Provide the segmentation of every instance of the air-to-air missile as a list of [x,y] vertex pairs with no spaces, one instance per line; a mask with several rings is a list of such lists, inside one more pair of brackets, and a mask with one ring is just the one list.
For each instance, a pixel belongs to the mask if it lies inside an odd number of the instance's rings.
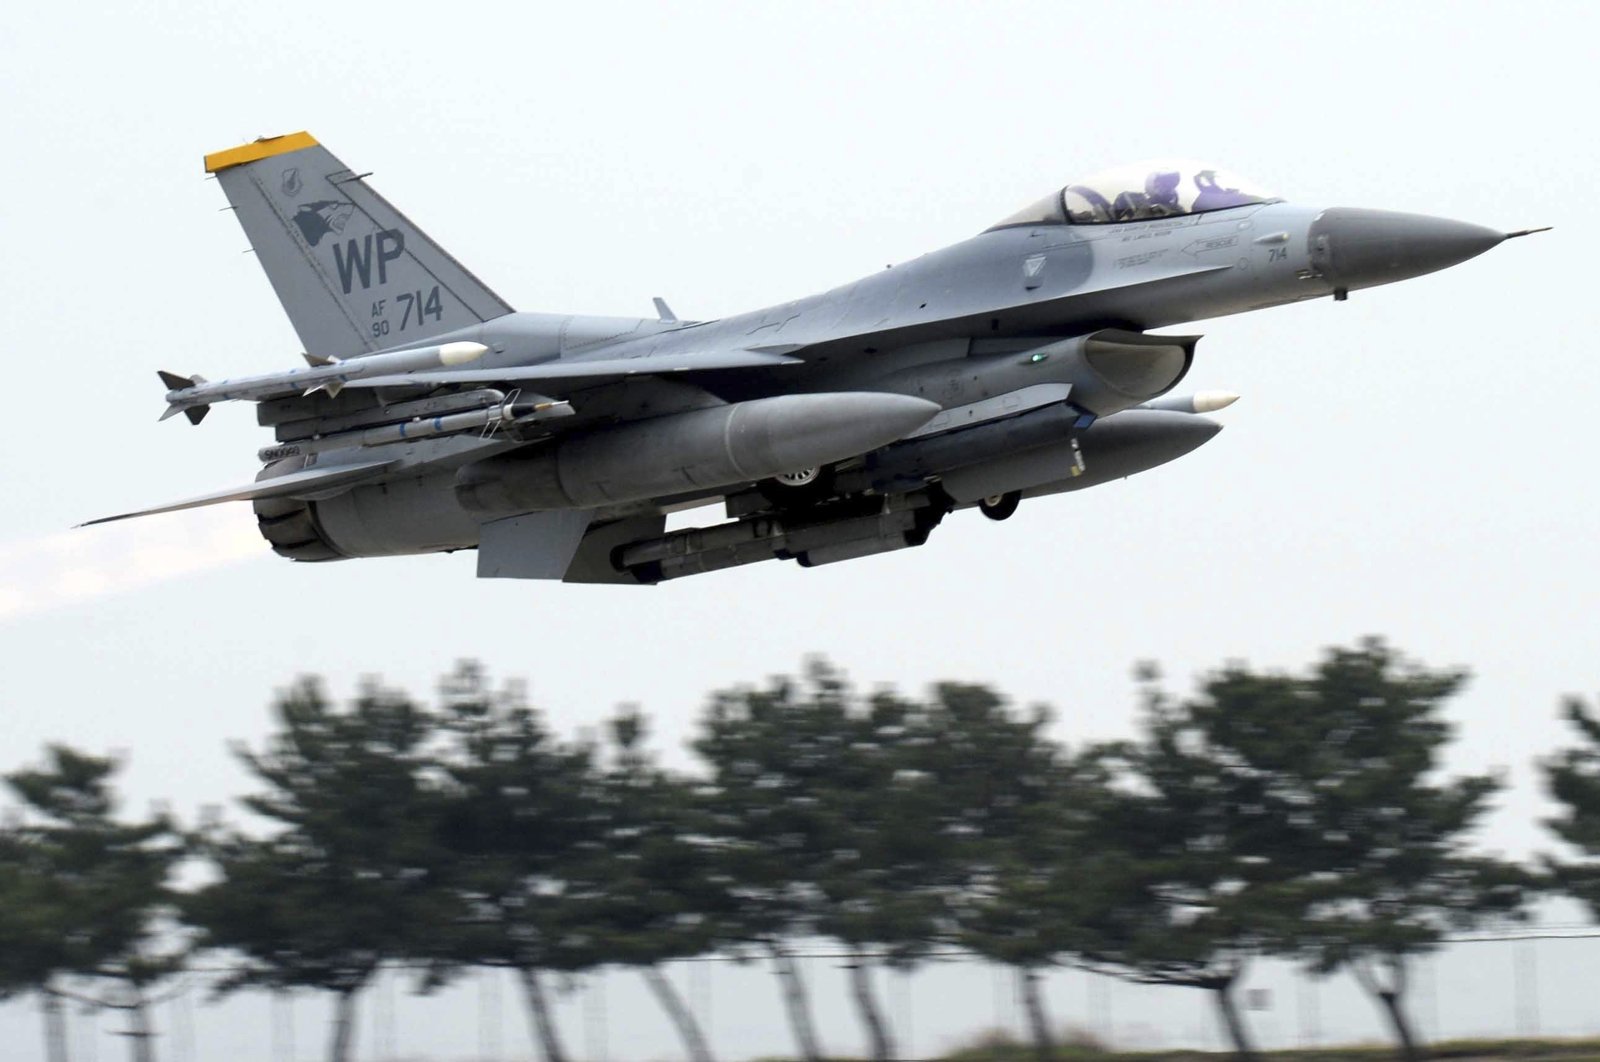
[[169,389],[166,398],[169,405],[159,419],[164,420],[182,411],[194,425],[203,420],[212,403],[230,400],[260,400],[294,393],[309,396],[323,391],[335,397],[347,383],[361,378],[413,373],[466,364],[481,358],[490,348],[477,342],[453,342],[396,351],[349,359],[306,353],[307,367],[248,377],[210,381],[200,376],[185,377],[162,370],[157,373]]
[[469,393],[475,407],[456,412],[434,411],[411,411],[400,405],[389,407],[384,423],[369,427],[356,427],[343,431],[322,431],[302,439],[258,450],[258,459],[268,463],[292,457],[359,447],[370,448],[471,433],[490,435],[501,432],[517,433],[540,421],[574,415],[570,403],[522,391],[509,397],[498,391],[487,389]]
[[[517,313],[304,132],[244,145],[206,157],[292,321],[311,364],[293,371],[215,382],[163,373],[168,409],[198,423],[215,401],[249,399],[275,434],[255,483],[126,516],[248,498],[274,551],[300,561],[477,549],[479,575],[645,584],[780,557],[815,566],[921,544],[949,513],[972,509],[1002,521],[1028,499],[1083,489],[1148,470],[1195,450],[1221,430],[1212,414],[1236,400],[1226,391],[1175,392],[1193,365],[1198,337],[1160,332],[1200,319],[1354,292],[1453,266],[1534,229],[1510,232],[1419,214],[1295,205],[1200,162],[1172,161],[1120,167],[1069,184],[964,241],[821,294],[716,321],[682,320],[657,298],[655,319]],[[726,522],[666,532],[666,514],[718,503]]]

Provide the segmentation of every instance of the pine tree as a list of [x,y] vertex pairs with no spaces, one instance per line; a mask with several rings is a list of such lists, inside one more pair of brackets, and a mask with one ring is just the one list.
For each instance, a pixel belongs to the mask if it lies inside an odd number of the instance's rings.
[[697,956],[709,951],[716,936],[716,920],[731,902],[713,851],[702,833],[690,785],[656,767],[644,746],[646,722],[636,709],[623,709],[608,722],[606,759],[596,779],[596,840],[574,852],[566,871],[579,918],[593,935],[596,952],[606,962],[637,968],[672,1020],[693,1062],[710,1062],[710,1050],[703,1031],[660,966],[667,961]]
[[450,896],[451,919],[435,923],[438,932],[426,950],[436,984],[461,967],[494,966],[513,970],[521,982],[537,1040],[547,1062],[564,1062],[566,1055],[548,1002],[546,973],[572,974],[599,964],[604,958],[575,886],[577,868],[598,849],[602,833],[592,747],[556,742],[517,686],[493,690],[482,667],[468,661],[443,683],[442,717],[448,740],[438,762],[442,783],[438,839],[447,856],[448,872],[441,883]]
[[167,880],[184,853],[177,831],[164,814],[137,823],[120,822],[110,782],[116,763],[62,746],[51,746],[45,767],[15,772],[4,779],[24,805],[24,820],[9,830],[5,845],[11,856],[2,887],[12,892],[19,907],[8,916],[18,946],[1,975],[13,986],[39,991],[45,1007],[47,1056],[62,1060],[66,1049],[61,1000],[71,997],[90,1006],[123,1009],[129,1016],[128,1042],[134,1062],[153,1060],[152,992],[184,967],[184,951],[168,916],[174,902]]
[[1146,708],[1142,741],[1128,749],[1127,782],[1105,791],[1090,830],[1089,859],[1078,866],[1082,890],[1064,906],[1060,923],[1068,952],[1083,966],[1141,983],[1195,987],[1211,992],[1223,1025],[1240,1058],[1253,1058],[1257,1052],[1236,1001],[1236,988],[1252,960],[1277,943],[1290,905],[1288,889],[1297,871],[1287,855],[1298,849],[1293,831],[1283,832],[1260,804],[1257,772],[1210,739],[1191,704],[1175,703],[1151,683],[1145,689]]
[[801,1055],[809,1061],[820,1057],[799,972],[784,941],[819,934],[839,939],[849,951],[852,994],[876,1059],[895,1056],[892,1034],[871,989],[871,965],[881,954],[891,966],[908,967],[936,941],[943,894],[930,872],[933,848],[942,843],[934,816],[938,803],[927,774],[902,769],[914,706],[886,693],[861,703],[834,669],[821,660],[811,662],[802,679],[776,678],[765,689],[734,689],[714,695],[693,747],[709,768],[705,798],[710,833],[723,855],[723,864],[740,903],[721,923],[726,946],[760,946],[773,956]]
[[[1296,738],[1272,799],[1287,815],[1307,823],[1309,873],[1300,886],[1301,908],[1289,952],[1305,956],[1319,972],[1347,968],[1380,1006],[1408,1060],[1419,1056],[1418,1039],[1404,1007],[1410,965],[1416,957],[1438,948],[1449,931],[1521,912],[1529,875],[1511,863],[1471,852],[1467,846],[1502,782],[1491,774],[1440,779],[1441,758],[1454,728],[1443,718],[1445,706],[1467,680],[1463,669],[1430,670],[1408,662],[1379,639],[1368,639],[1353,647],[1330,649],[1307,677],[1291,682],[1291,701],[1282,706],[1294,723],[1276,725]],[[1214,710],[1237,730],[1237,706],[1258,680],[1238,672],[1226,684],[1213,686]],[[1260,741],[1282,741],[1261,722]]]
[[44,1020],[45,1054],[49,1062],[67,1062],[66,1026],[62,995],[63,979],[84,963],[80,940],[71,933],[72,903],[66,891],[56,886],[53,867],[63,859],[60,847],[35,828],[24,827],[19,821],[8,822],[0,838],[0,1000],[31,993],[38,996]]
[[1560,814],[1545,821],[1555,834],[1579,853],[1582,858],[1570,860],[1545,859],[1546,868],[1554,884],[1564,893],[1578,900],[1588,909],[1591,918],[1600,919],[1600,717],[1586,707],[1580,698],[1573,697],[1564,702],[1563,713],[1578,735],[1581,744],[1560,751],[1543,764],[1546,785],[1551,796],[1562,806]]
[[947,887],[951,877],[952,837],[939,827],[947,803],[935,775],[926,768],[928,747],[937,739],[926,723],[924,706],[885,690],[858,702],[841,676],[816,668],[812,674],[812,698],[824,704],[842,706],[846,746],[822,789],[815,794],[831,825],[831,843],[824,859],[814,867],[813,881],[822,898],[815,921],[816,931],[840,941],[852,955],[848,962],[853,997],[867,1033],[874,1060],[899,1058],[891,1028],[876,999],[870,976],[875,963],[908,972],[947,934]]
[[[1048,717],[1041,711],[1028,720],[1001,718],[992,720],[999,731],[979,740],[971,727],[951,727],[947,751],[956,770],[939,775],[962,833],[952,859],[958,875],[950,894],[958,944],[977,955],[1012,968],[1029,1023],[1036,1059],[1053,1059],[1056,1051],[1039,983],[1043,971],[1062,962],[1074,962],[1085,943],[1079,930],[1106,901],[1105,876],[1115,870],[1116,843],[1107,843],[1103,823],[1117,797],[1112,787],[1120,759],[1117,746],[1094,746],[1074,755],[1046,740],[1039,731]],[[967,695],[1000,708],[1000,700],[976,687]],[[964,778],[979,784],[987,792],[977,793],[962,784]],[[951,695],[941,686],[942,701]]]
[[184,917],[201,931],[201,946],[234,953],[243,963],[218,987],[224,993],[248,986],[318,989],[335,995],[335,1018],[328,1051],[331,1062],[345,1062],[351,1056],[356,996],[389,963],[415,954],[440,912],[437,884],[439,853],[434,843],[435,803],[423,782],[434,721],[407,697],[368,683],[344,712],[333,708],[316,679],[303,679],[281,695],[274,706],[279,728],[260,753],[240,748],[237,753],[264,789],[242,803],[273,826],[273,834],[260,839],[212,822],[197,841],[216,869],[217,879],[185,899]]

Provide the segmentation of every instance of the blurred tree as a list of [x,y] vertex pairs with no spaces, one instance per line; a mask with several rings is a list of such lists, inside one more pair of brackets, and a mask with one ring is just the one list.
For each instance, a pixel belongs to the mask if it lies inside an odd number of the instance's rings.
[[1014,968],[1039,1059],[1052,1059],[1054,1048],[1037,983],[1039,970],[1054,963],[1060,950],[1046,923],[1039,893],[1055,868],[1069,863],[1064,756],[1043,734],[1050,718],[1042,707],[1024,718],[1013,715],[1002,697],[986,686],[940,683],[919,720],[926,737],[909,761],[929,777],[939,798],[937,825],[945,844],[941,877],[955,942],[978,955]]
[[708,830],[737,903],[718,924],[719,943],[735,949],[758,946],[772,956],[798,1050],[805,1062],[818,1062],[822,1058],[800,968],[786,946],[787,940],[814,934],[821,900],[814,872],[830,852],[836,830],[832,810],[818,798],[850,743],[842,703],[812,699],[794,679],[778,678],[763,689],[730,689],[713,694],[692,747],[709,769],[701,799]]
[[279,725],[262,753],[235,750],[266,791],[243,799],[242,804],[280,829],[260,840],[213,822],[204,827],[196,845],[213,863],[218,878],[184,898],[184,917],[201,931],[200,946],[237,953],[243,963],[217,986],[224,993],[250,985],[276,989],[313,988],[335,994],[335,1015],[329,1049],[331,1062],[345,1062],[351,1056],[356,996],[387,963],[416,953],[440,913],[437,886],[439,854],[434,843],[437,802],[424,785],[435,722],[407,697],[368,682],[344,712],[332,707],[318,680],[306,677],[279,695],[273,707]]
[[660,968],[660,963],[704,954],[715,940],[716,920],[728,909],[729,895],[709,841],[703,833],[690,786],[658,768],[645,749],[646,720],[635,708],[620,710],[608,723],[606,757],[597,779],[596,837],[566,869],[570,893],[580,909],[577,917],[594,934],[596,951],[605,961],[638,968],[678,1030],[691,1060],[710,1062],[711,1052],[696,1019]]
[[[128,1041],[134,1062],[154,1059],[154,1031],[150,1018],[153,990],[183,967],[183,950],[168,916],[174,899],[166,884],[174,866],[184,855],[179,836],[164,814],[136,824],[116,821],[116,802],[109,783],[116,763],[62,746],[50,746],[45,767],[14,772],[4,779],[23,803],[24,819],[7,832],[5,884],[22,906],[13,916],[17,950],[6,962],[5,980],[42,992],[46,1012],[48,1056],[64,1059],[66,1047],[60,1000],[73,997],[90,1006],[122,1009],[129,1015]],[[67,987],[67,977],[107,986],[106,995]]]
[[1028,1019],[1037,1059],[1053,1059],[1056,1050],[1039,986],[1040,972],[1078,949],[1077,928],[1099,894],[1100,862],[1116,849],[1099,844],[1101,818],[1107,811],[1118,748],[1098,747],[1073,756],[1044,736],[1051,716],[1041,708],[1022,718],[1010,712],[1002,698],[986,687],[943,684],[936,687],[928,718],[930,772],[942,797],[942,829],[952,842],[947,864],[955,877],[946,883],[957,944],[987,960],[1013,967]]
[[1575,747],[1564,749],[1542,763],[1546,784],[1551,796],[1562,806],[1560,815],[1546,820],[1546,824],[1564,841],[1585,858],[1567,861],[1545,858],[1546,870],[1557,888],[1583,903],[1592,918],[1600,919],[1600,718],[1587,709],[1580,698],[1568,698],[1563,707],[1564,716],[1577,732],[1581,743]]
[[720,922],[725,944],[764,946],[774,957],[800,1053],[809,1061],[820,1057],[799,971],[784,947],[784,939],[822,934],[841,940],[848,950],[852,993],[876,1059],[896,1057],[891,1033],[871,990],[870,965],[876,955],[899,967],[909,966],[937,940],[943,893],[935,871],[936,853],[944,843],[936,817],[939,801],[930,775],[911,766],[909,747],[927,734],[914,724],[915,706],[887,693],[858,704],[841,675],[822,660],[814,660],[800,679],[777,678],[766,688],[725,691],[714,696],[693,747],[708,766],[708,828],[721,851],[738,900],[737,909]]
[[[1369,638],[1350,648],[1332,648],[1305,679],[1263,678],[1237,669],[1210,683],[1207,724],[1237,749],[1266,744],[1289,746],[1284,769],[1273,777],[1266,798],[1295,824],[1305,871],[1298,888],[1300,908],[1286,951],[1306,957],[1318,972],[1347,968],[1380,1006],[1408,1060],[1418,1057],[1418,1040],[1404,1009],[1408,967],[1415,957],[1438,948],[1448,931],[1521,912],[1529,876],[1513,864],[1469,852],[1466,845],[1502,783],[1490,774],[1440,780],[1441,754],[1453,731],[1443,717],[1444,705],[1467,681],[1462,669],[1428,670],[1408,662],[1381,640]],[[1253,713],[1263,682],[1277,691],[1269,711]]]
[[443,723],[449,740],[438,761],[443,783],[439,840],[448,857],[444,884],[451,895],[449,920],[434,922],[437,933],[426,949],[433,983],[441,982],[462,966],[496,966],[514,970],[522,984],[537,1039],[547,1062],[563,1062],[566,1056],[549,1006],[543,975],[548,972],[574,973],[605,961],[594,926],[584,922],[585,906],[574,894],[573,881],[580,868],[598,857],[603,833],[593,748],[557,743],[516,685],[493,690],[481,665],[464,661],[441,686]]
[[1081,965],[1140,983],[1188,986],[1211,991],[1224,1029],[1240,1058],[1255,1058],[1256,1050],[1234,995],[1251,959],[1281,941],[1292,911],[1290,887],[1298,872],[1294,856],[1301,846],[1294,824],[1263,803],[1261,785],[1269,766],[1246,758],[1208,732],[1201,702],[1175,703],[1156,686],[1154,671],[1144,673],[1144,735],[1129,751],[1127,783],[1101,790],[1087,844],[1093,859],[1075,869],[1083,890],[1064,904],[1058,924],[1068,950]]
[[935,775],[927,769],[928,752],[939,736],[932,732],[923,706],[890,692],[878,692],[859,705],[841,675],[819,666],[809,675],[813,700],[843,709],[847,745],[824,788],[816,794],[832,825],[832,838],[824,859],[813,868],[822,900],[815,923],[818,931],[842,942],[853,955],[848,962],[853,997],[867,1031],[874,1060],[899,1059],[891,1029],[876,1000],[869,977],[875,958],[894,970],[908,971],[947,935],[947,894],[953,875],[953,838],[941,829],[941,814],[948,806]]
[[862,701],[835,670],[819,659],[798,679],[777,679],[765,690],[735,690],[715,697],[696,748],[711,767],[710,800],[741,903],[732,922],[736,939],[765,942],[776,958],[800,1051],[810,1059],[818,1055],[797,970],[783,949],[783,938],[821,934],[838,940],[847,947],[851,992],[875,1058],[896,1057],[893,1035],[874,994],[870,975],[875,962],[908,970],[951,931],[951,892],[964,880],[956,858],[963,828],[943,785],[956,776],[928,706],[884,691]]
[[37,832],[22,830],[17,822],[8,821],[0,835],[0,1000],[32,992],[39,994],[45,1025],[46,1058],[51,1062],[67,1062],[66,1030],[61,998],[55,990],[61,977],[73,970],[75,949],[68,930],[69,912],[63,893],[52,886],[50,865],[55,861],[56,851]]
[[0,999],[31,992],[38,994],[43,1015],[46,1057],[50,1062],[66,1062],[68,1049],[61,980],[81,964],[81,938],[71,934],[71,906],[66,893],[53,884],[53,866],[61,860],[60,848],[35,829],[21,828],[19,814],[0,835]]

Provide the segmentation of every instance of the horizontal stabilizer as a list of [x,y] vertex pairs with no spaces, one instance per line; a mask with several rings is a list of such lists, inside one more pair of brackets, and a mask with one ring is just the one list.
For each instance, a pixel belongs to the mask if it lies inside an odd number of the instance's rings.
[[397,463],[391,460],[304,470],[255,482],[246,486],[210,493],[163,506],[91,520],[77,526],[84,527],[132,518],[207,506],[224,502],[276,497],[309,496],[352,485],[363,480],[377,477]]
[[509,366],[493,369],[453,370],[361,378],[345,383],[346,388],[435,387],[449,385],[479,385],[499,382],[568,381],[651,375],[669,375],[700,372],[772,368],[802,363],[800,359],[785,355],[746,350],[714,353],[589,360],[558,360],[530,366]]

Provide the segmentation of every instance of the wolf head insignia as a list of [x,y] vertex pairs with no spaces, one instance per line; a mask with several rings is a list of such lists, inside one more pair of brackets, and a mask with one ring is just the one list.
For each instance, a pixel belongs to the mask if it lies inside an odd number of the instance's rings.
[[309,245],[315,247],[323,236],[331,232],[342,232],[353,210],[353,205],[347,202],[331,201],[319,201],[300,205],[292,219]]

